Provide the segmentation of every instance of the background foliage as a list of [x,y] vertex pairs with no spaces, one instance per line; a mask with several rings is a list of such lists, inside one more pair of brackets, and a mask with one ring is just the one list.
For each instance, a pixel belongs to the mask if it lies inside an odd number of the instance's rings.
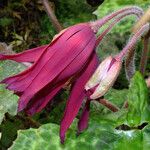
[[[90,119],[89,128],[78,137],[76,135],[76,125],[78,118],[78,116],[69,130],[65,145],[61,145],[59,139],[59,126],[60,122],[68,95],[68,90],[62,90],[54,99],[53,103],[48,105],[45,110],[31,118],[22,113],[16,114],[17,104],[17,96],[5,89],[3,85],[0,85],[0,122],[2,122],[0,126],[1,138],[0,145],[0,149],[4,150],[8,148],[14,150],[23,150],[27,149],[34,150],[43,150],[43,146],[46,150],[51,149],[71,149],[75,150],[79,148],[84,150],[88,149],[117,150],[125,150],[127,145],[129,150],[150,150],[150,130],[149,121],[150,111],[148,90],[142,76],[137,72],[129,86],[122,68],[122,72],[114,86],[104,97],[117,105],[121,110],[120,112],[112,113],[106,108],[102,106],[97,102],[93,102],[91,106]],[[0,5],[0,42],[4,42],[13,47],[13,50],[17,52],[44,44],[49,43],[56,32],[43,8],[41,1],[37,0],[1,0]],[[150,4],[149,0],[128,0],[124,1],[120,0],[105,0],[102,5],[93,7],[88,4],[86,0],[51,0],[50,3],[54,10],[56,15],[63,26],[67,27],[74,24],[94,20],[100,18],[109,13],[121,7],[129,5],[136,5],[146,9]],[[101,59],[111,54],[115,54],[122,49],[129,37],[130,30],[134,22],[134,18],[127,18],[115,27],[112,32],[107,35],[97,50],[100,58]],[[24,67],[15,63],[9,62],[0,62],[0,80],[7,76],[14,74],[24,69]],[[136,62],[137,67],[140,58],[141,42],[139,42],[137,47]],[[128,111],[122,107],[126,99],[128,99],[130,106]],[[146,77],[150,71],[150,62],[148,62]]]

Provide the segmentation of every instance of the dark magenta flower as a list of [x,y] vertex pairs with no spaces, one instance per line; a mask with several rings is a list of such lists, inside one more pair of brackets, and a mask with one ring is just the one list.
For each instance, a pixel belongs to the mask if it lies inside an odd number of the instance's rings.
[[18,107],[18,112],[26,108],[28,113],[33,114],[39,111],[46,106],[46,105],[52,98],[63,86],[71,77],[76,75],[85,65],[93,51],[95,46],[96,39],[95,35],[88,23],[83,24],[79,24],[71,27],[66,30],[61,34],[50,44],[46,46],[39,47],[19,54],[13,55],[7,56],[9,55],[1,55],[0,58],[2,60],[7,59],[14,60],[20,62],[33,62],[34,64],[28,69],[19,74],[5,79],[1,82],[8,85],[7,88],[14,91],[20,96]]
[[51,43],[51,44],[35,48],[18,54],[12,55],[0,55],[0,60],[7,60],[5,59],[13,60],[19,62],[30,62],[34,64],[31,67],[24,71],[14,76],[5,79],[1,82],[7,84],[7,89],[12,90],[20,97],[18,104],[18,111],[22,111],[24,109],[28,114],[32,115],[36,113],[41,111],[52,99],[71,77],[76,79],[72,85],[71,93],[68,101],[63,119],[61,125],[61,129],[60,133],[62,142],[65,136],[65,133],[69,127],[79,110],[85,96],[84,90],[84,86],[96,68],[98,64],[98,59],[94,50],[95,50],[96,36],[89,23],[83,23],[70,27],[56,37]]
[[[94,23],[84,23],[72,26],[62,31],[50,44],[28,50],[18,54],[12,55],[6,55],[0,54],[0,60],[13,60],[19,62],[28,62],[33,63],[31,67],[20,73],[11,77],[4,79],[1,83],[7,84],[7,89],[12,90],[20,97],[18,104],[18,111],[25,110],[28,114],[32,115],[36,113],[41,111],[52,99],[65,85],[71,79],[72,86],[70,94],[65,110],[63,118],[61,123],[60,132],[61,142],[63,143],[65,138],[65,134],[67,130],[70,126],[77,114],[86,95],[86,91],[84,89],[85,85],[92,75],[96,69],[98,65],[98,58],[96,54],[95,49],[98,44],[107,33],[111,29],[113,25],[104,31],[96,43],[96,33],[99,27],[100,27],[114,17],[119,15],[119,17],[128,15],[133,14],[137,14],[141,13],[141,9],[134,7],[127,7],[103,18],[102,20]],[[88,99],[78,124],[78,131],[79,133],[87,127],[89,112],[90,100]],[[116,23],[123,18],[119,19],[114,22]]]

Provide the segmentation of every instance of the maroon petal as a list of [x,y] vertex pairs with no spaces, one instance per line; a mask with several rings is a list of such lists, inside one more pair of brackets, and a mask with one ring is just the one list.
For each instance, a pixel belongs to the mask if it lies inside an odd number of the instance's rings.
[[65,138],[65,134],[67,130],[70,126],[77,114],[79,110],[85,96],[84,89],[84,87],[86,83],[92,74],[95,70],[98,65],[98,58],[96,54],[94,52],[90,61],[88,65],[87,63],[88,66],[86,66],[84,71],[81,74],[81,75],[76,81],[72,89],[69,99],[68,99],[64,114],[61,124],[60,130],[60,134],[61,142],[63,143]]
[[[45,51],[47,50],[49,53],[50,54],[46,57],[48,58],[59,48],[60,50],[61,44],[62,44],[67,41],[65,40],[69,38],[73,35],[72,34],[77,32],[81,30],[88,25],[86,24],[78,24],[80,25],[73,26],[69,28],[61,34],[53,41],[51,43],[47,48]],[[22,83],[20,82],[22,79],[26,79],[26,82],[25,82],[27,85],[27,78],[28,76],[30,81],[30,74],[32,74],[32,71],[35,69],[36,72],[37,70],[34,68],[38,66],[37,65],[37,63],[33,65],[33,66],[26,70],[22,72],[21,73],[11,77],[7,78],[0,83],[3,83],[10,84],[18,80],[19,80],[20,84]],[[56,42],[57,40],[57,44],[55,44]],[[39,66],[37,67],[39,68],[40,68]],[[45,54],[44,52],[43,55]],[[9,90],[9,85],[8,88]],[[39,62],[38,64],[39,65]],[[11,87],[10,88],[11,90]]]
[[[26,84],[28,82],[26,77],[21,87],[16,85],[18,84],[10,85],[9,88],[10,88],[17,91],[22,88],[25,90],[23,94],[20,99],[20,103],[23,103],[25,109],[26,105],[33,96],[36,93],[49,83],[53,81],[68,65],[72,63],[77,56],[83,51],[89,41],[93,38],[93,34],[92,30],[89,30],[89,28],[84,28],[82,33],[81,31],[77,34],[73,34],[75,35],[71,37],[70,41],[66,42],[67,43],[63,45],[62,50],[58,50],[53,54],[51,58],[47,58],[48,60],[42,67],[42,68],[38,74],[36,69],[36,74],[33,75],[35,76],[30,76],[29,80],[30,79],[28,84]],[[40,59],[42,65],[44,61],[45,61],[46,57],[45,59]],[[78,64],[76,64],[72,70],[78,66]],[[20,80],[18,83],[19,86],[20,82]],[[39,67],[39,65],[36,66]],[[82,43],[80,42],[83,41]],[[88,39],[87,37],[88,35]]]
[[[80,66],[86,65],[85,64],[86,60],[87,62],[88,56],[90,56],[93,50],[92,50],[94,47],[95,43],[95,39],[93,38],[86,47],[85,50],[80,53],[73,63],[68,66],[57,78],[55,81],[56,83],[61,81],[65,79],[65,80],[69,78],[69,77],[77,72],[80,68]],[[40,111],[47,105],[48,101],[45,100],[47,99],[44,99],[44,94],[42,99],[39,99],[39,96],[35,97],[37,98],[33,98],[37,100],[33,103],[32,102],[32,106],[33,104],[32,109],[34,109],[34,111],[31,111],[35,113],[37,112],[35,111],[36,109],[38,113]],[[42,90],[43,92],[43,90],[47,91],[47,90],[51,91],[52,90],[48,87],[46,90],[45,86]],[[78,64],[78,68],[77,66],[73,71],[72,69],[77,63]],[[38,105],[41,106],[41,109],[40,107],[38,109],[37,107]],[[46,104],[44,104],[45,103],[46,101]],[[43,103],[42,102],[43,100]],[[43,107],[42,105],[43,104]]]
[[[0,60],[13,60],[17,62],[35,62],[43,52],[48,46],[52,46],[65,32],[65,35],[62,39],[61,37],[61,42],[65,42],[66,38],[69,38],[72,34],[73,31],[74,32],[76,32],[80,30],[86,26],[88,25],[86,24],[80,24],[77,26],[73,26],[69,28],[65,31],[59,34],[60,35],[56,37],[50,44],[51,45],[45,45],[38,47],[23,51],[23,52],[16,54],[12,55],[8,55],[0,54]],[[61,44],[63,43],[58,43]],[[71,31],[72,31],[72,32],[69,32]]]
[[78,123],[78,134],[79,134],[88,127],[89,114],[90,110],[90,100],[87,100],[84,108]]
[[[52,99],[59,91],[64,85],[66,82],[67,81],[62,81],[64,82],[61,82],[58,84],[54,86],[49,85],[42,89],[31,101],[31,103],[29,103],[25,111],[30,115],[32,115],[41,111]],[[18,108],[19,109],[23,109],[20,107],[23,107],[19,105]]]
[[13,60],[17,62],[35,62],[40,56],[48,45],[42,45],[44,46],[37,47],[32,49],[26,50],[23,52],[17,54],[11,55],[6,55],[0,54],[0,60]]
[[71,64],[67,66],[67,67],[57,78],[57,80],[58,82],[65,79],[70,77],[71,76],[76,74],[83,69],[83,68],[86,64],[89,58],[93,52],[93,50],[95,46],[95,40],[94,38],[91,40],[90,41],[85,48],[74,60]]

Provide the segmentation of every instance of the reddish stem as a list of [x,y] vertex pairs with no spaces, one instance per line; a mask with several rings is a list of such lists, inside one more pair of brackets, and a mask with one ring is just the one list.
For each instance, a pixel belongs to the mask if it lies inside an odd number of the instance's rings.
[[131,10],[129,11],[128,11],[119,16],[120,17],[115,18],[115,20],[101,33],[98,37],[96,42],[96,46],[101,42],[105,35],[107,35],[109,32],[109,30],[110,32],[112,28],[123,19],[128,16],[130,15],[134,15],[138,16],[139,12],[134,10],[135,11]]
[[107,100],[105,99],[98,99],[97,101],[106,107],[113,112],[116,112],[120,110],[119,108]]
[[138,12],[137,17],[139,17],[143,15],[143,10],[141,8],[133,6],[130,7],[126,7],[118,10],[100,19],[94,22],[91,22],[91,26],[92,26],[94,31],[97,32],[97,30],[109,21],[117,16],[123,15],[125,13],[133,11],[131,12],[137,12],[137,14]]
[[140,62],[140,69],[139,69],[142,74],[144,75],[147,63],[149,51],[150,47],[149,48],[150,36],[150,29],[147,34],[144,36],[143,43],[143,49]]
[[132,50],[136,43],[140,38],[143,34],[149,30],[149,23],[146,24],[139,29],[132,37],[129,41],[128,43],[123,49],[116,57],[117,58],[115,59],[122,60],[129,50]]
[[48,0],[42,0],[43,6],[44,4],[45,12],[46,10],[48,17],[49,15],[49,18],[51,21],[57,32],[60,32],[63,28],[59,22],[55,14],[54,13],[52,8],[49,4]]

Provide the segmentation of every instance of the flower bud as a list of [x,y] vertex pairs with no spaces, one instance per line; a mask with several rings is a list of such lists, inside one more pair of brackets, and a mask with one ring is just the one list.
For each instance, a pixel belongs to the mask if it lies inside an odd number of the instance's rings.
[[95,72],[85,86],[86,91],[89,93],[88,91],[93,91],[92,92],[92,93],[90,92],[90,99],[96,99],[104,95],[114,83],[119,74],[122,64],[123,63],[119,60],[110,56],[103,61],[102,62],[96,70]]

